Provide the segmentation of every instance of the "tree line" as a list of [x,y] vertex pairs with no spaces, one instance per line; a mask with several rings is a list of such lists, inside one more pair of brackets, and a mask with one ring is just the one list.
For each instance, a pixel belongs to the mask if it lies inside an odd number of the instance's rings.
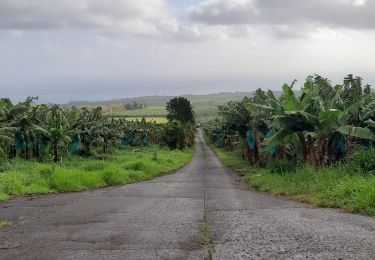
[[213,142],[230,150],[234,150],[241,142],[244,157],[252,164],[263,164],[270,160],[285,159],[291,161],[301,161],[319,166],[335,162],[346,158],[356,146],[371,147],[375,139],[375,97],[369,85],[364,85],[362,78],[349,75],[345,77],[342,84],[334,85],[326,78],[316,75],[307,78],[301,90],[301,94],[297,95],[293,88],[296,82],[295,80],[291,85],[285,84],[282,88],[282,95],[277,98],[271,90],[265,91],[258,89],[252,97],[246,97],[240,102],[231,102],[219,107],[219,117],[205,124],[205,132]]
[[[29,160],[49,161],[60,162],[64,155],[74,154],[82,156],[89,156],[94,148],[106,154],[115,148],[124,148],[128,146],[137,146],[141,147],[150,144],[166,145],[172,148],[177,148],[181,149],[192,146],[194,139],[194,118],[180,120],[181,115],[174,111],[180,109],[174,105],[168,108],[171,114],[168,124],[164,125],[153,122],[148,122],[144,119],[135,121],[129,121],[124,118],[103,113],[102,108],[98,107],[93,109],[72,107],[67,108],[58,105],[36,104],[37,98],[29,97],[25,101],[14,104],[7,98],[0,99],[0,160],[12,159],[17,157]],[[189,101],[184,98],[183,103],[193,112]],[[176,106],[181,106],[181,102],[177,102]]]
[[140,102],[136,101],[132,102],[131,102],[124,104],[124,108],[127,110],[135,110],[144,109],[145,107],[145,102],[141,101]]

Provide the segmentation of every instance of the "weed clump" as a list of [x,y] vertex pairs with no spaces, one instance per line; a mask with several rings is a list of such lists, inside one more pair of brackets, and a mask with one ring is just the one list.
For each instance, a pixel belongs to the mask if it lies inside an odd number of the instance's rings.
[[279,174],[282,175],[289,172],[295,172],[296,170],[296,164],[293,162],[288,161],[284,159],[279,159],[281,160],[276,160],[268,162],[267,167],[271,173]]
[[359,169],[363,174],[375,174],[375,151],[372,149],[360,148],[355,151],[348,157],[347,164],[350,167]]

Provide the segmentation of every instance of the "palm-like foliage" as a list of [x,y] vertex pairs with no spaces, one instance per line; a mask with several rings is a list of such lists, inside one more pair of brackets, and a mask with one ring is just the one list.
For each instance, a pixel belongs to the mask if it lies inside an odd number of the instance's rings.
[[8,146],[14,145],[14,133],[16,130],[15,128],[11,127],[1,127],[0,130],[0,159],[2,159],[6,158],[6,155],[5,150],[10,147]]
[[[284,84],[281,98],[276,98],[272,91],[265,92],[257,90],[254,97],[244,99],[243,103],[247,111],[247,116],[250,115],[249,126],[255,135],[255,140],[263,139],[265,131],[269,131],[263,143],[256,143],[255,147],[259,150],[271,146],[283,151],[287,146],[289,150],[299,150],[304,161],[319,165],[338,158],[336,146],[339,139],[344,143],[340,148],[345,147],[345,152],[341,151],[343,156],[349,152],[354,143],[362,142],[362,140],[375,141],[375,127],[374,123],[375,99],[368,86],[363,87],[361,78],[348,75],[344,80],[343,85],[333,86],[329,80],[316,75],[308,77],[299,95],[292,89],[295,82],[290,85]],[[224,123],[229,125],[227,121],[224,116]],[[267,136],[271,132],[275,134]],[[256,138],[258,134],[260,138]]]
[[66,108],[56,105],[37,105],[35,102],[38,98],[29,98],[13,106],[9,99],[0,99],[0,157],[15,157],[17,154],[28,160],[34,158],[40,160],[48,158],[52,158],[53,162],[58,162],[62,160],[62,156],[70,152],[83,155],[90,155],[93,148],[100,148],[103,153],[107,153],[111,148],[129,145],[136,146],[144,146],[150,143],[163,143],[164,126],[144,120],[133,122],[128,121],[123,118],[112,116],[113,117],[104,116],[100,107],[94,109],[80,108]]

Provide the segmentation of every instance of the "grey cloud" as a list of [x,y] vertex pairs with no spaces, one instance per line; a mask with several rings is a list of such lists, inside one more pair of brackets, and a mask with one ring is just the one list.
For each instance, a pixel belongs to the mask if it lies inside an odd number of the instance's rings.
[[241,25],[246,24],[265,25],[291,25],[310,24],[316,26],[323,26],[359,29],[375,29],[375,0],[316,0],[312,1],[290,0],[208,0],[190,8],[189,15],[192,21],[208,24],[218,25]]
[[54,30],[65,28],[93,30],[112,37],[124,33],[140,36],[155,36],[170,40],[189,42],[194,42],[212,39],[248,37],[246,33],[237,33],[245,30],[249,27],[256,29],[263,33],[273,35],[279,38],[303,38],[320,26],[331,27],[340,27],[358,29],[375,29],[375,0],[206,0],[190,8],[187,12],[187,18],[183,16],[175,17],[171,12],[167,0],[22,0],[0,0],[0,30]]
[[255,8],[255,2],[251,0],[207,0],[195,6],[189,7],[189,12],[190,18],[194,21],[211,24],[231,25],[252,23],[256,21],[257,17],[257,11]]
[[0,0],[0,30],[56,30],[64,28],[73,29],[85,29],[98,31],[103,35],[114,37],[123,33],[140,36],[156,36],[172,40],[190,42],[201,41],[209,36],[209,30],[203,30],[192,24],[180,20],[176,18],[171,14],[166,0],[85,0]]
[[78,28],[109,29],[113,28],[122,29],[126,29],[130,28],[134,30],[138,27],[144,31],[146,26],[153,28],[153,19],[158,19],[165,15],[166,4],[165,0],[139,0],[135,1],[129,0],[107,1],[99,0],[18,0],[0,0],[0,29],[21,29],[19,30],[62,28]]

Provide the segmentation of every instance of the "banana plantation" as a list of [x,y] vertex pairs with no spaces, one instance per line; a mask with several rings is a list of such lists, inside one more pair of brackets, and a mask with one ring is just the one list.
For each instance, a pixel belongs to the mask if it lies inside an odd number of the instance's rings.
[[105,154],[117,148],[124,148],[129,146],[142,147],[152,144],[162,145],[182,149],[192,145],[194,140],[194,131],[193,126],[174,121],[164,125],[144,120],[133,122],[120,117],[110,116],[105,115],[100,107],[93,109],[71,107],[67,108],[56,105],[35,104],[36,98],[31,97],[22,102],[13,105],[10,100],[4,98],[0,100],[0,160],[19,158],[28,160],[61,162],[64,156],[69,155],[89,156],[93,149]]
[[276,95],[270,90],[266,92],[260,89],[256,91],[253,97],[244,98],[242,102],[231,102],[218,108],[220,117],[208,122],[205,126],[205,133],[213,143],[228,150],[241,149],[244,157],[251,165],[264,165],[271,161],[284,160],[303,163],[318,166],[328,165],[343,160],[359,147],[370,148],[375,140],[375,95],[371,92],[370,85],[364,85],[362,78],[349,75],[343,79],[343,83],[339,85],[333,85],[329,80],[318,75],[308,77],[300,91],[293,91],[294,81],[291,85],[285,84],[282,88],[282,95]]

